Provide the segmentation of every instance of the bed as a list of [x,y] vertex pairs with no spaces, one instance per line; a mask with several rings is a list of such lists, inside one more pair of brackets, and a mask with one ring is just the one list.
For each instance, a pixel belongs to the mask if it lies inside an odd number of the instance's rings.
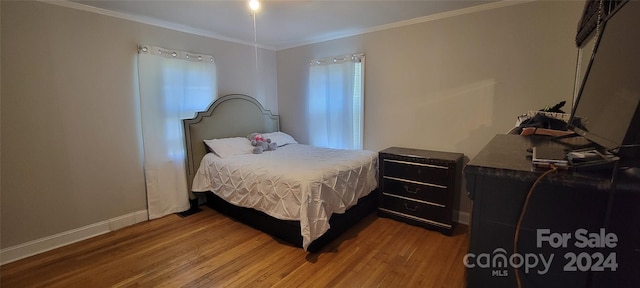
[[[320,148],[297,143],[292,137],[279,131],[279,117],[264,109],[258,101],[247,95],[233,94],[218,98],[206,111],[200,112],[192,119],[183,119],[185,138],[187,182],[192,193],[205,193],[208,206],[259,230],[311,252],[316,252],[377,208],[377,185],[378,157],[376,151],[354,151]],[[263,133],[279,145],[276,150],[255,154],[249,152],[252,146],[241,139],[254,132]]]

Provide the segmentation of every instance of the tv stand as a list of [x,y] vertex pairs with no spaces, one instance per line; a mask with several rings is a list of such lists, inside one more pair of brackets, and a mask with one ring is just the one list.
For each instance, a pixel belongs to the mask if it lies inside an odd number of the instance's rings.
[[[547,261],[552,254],[554,258],[548,270],[539,275],[539,266],[526,273],[522,268],[519,273],[524,287],[628,287],[640,282],[640,240],[640,172],[627,169],[616,171],[614,184],[612,184],[612,172],[560,170],[543,178],[532,193],[521,225],[517,251],[521,255],[543,255]],[[496,135],[464,168],[468,197],[473,200],[469,255],[484,255],[493,260],[503,255],[508,258],[512,255],[516,226],[528,192],[533,184],[544,171],[534,170],[527,149],[535,146],[554,145],[563,148],[560,144],[550,141],[548,136]],[[510,267],[500,267],[497,261],[498,267],[490,265],[467,267],[467,287],[516,287],[515,271]],[[568,272],[564,270],[569,260],[567,255],[579,255],[591,257],[599,252],[606,256],[615,253],[617,267],[615,272],[605,268],[602,272],[592,270]],[[599,235],[601,231],[615,234],[618,240],[615,247],[577,248],[575,235],[580,229]],[[540,231],[551,233],[555,236],[568,232],[567,246],[552,247],[546,243],[539,248],[537,244]],[[594,264],[597,259],[589,258]]]

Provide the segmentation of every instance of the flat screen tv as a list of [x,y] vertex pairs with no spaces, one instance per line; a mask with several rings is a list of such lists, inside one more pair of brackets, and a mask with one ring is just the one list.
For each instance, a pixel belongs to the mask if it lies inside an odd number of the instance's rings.
[[575,104],[573,108],[569,129],[593,142],[599,148],[618,155],[623,160],[630,160],[636,163],[639,158],[638,147],[640,143],[640,32],[640,1],[628,1],[618,6],[599,27],[599,31],[595,32],[597,37],[593,52]]

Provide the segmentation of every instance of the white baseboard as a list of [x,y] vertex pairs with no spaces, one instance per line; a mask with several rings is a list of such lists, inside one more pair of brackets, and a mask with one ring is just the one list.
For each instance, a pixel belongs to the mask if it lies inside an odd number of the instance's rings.
[[0,265],[2,265],[57,248],[106,233],[148,220],[148,215],[147,210],[141,210],[136,212],[131,213],[89,225],[57,234],[10,247],[0,250]]
[[470,213],[468,212],[454,210],[455,212],[458,216],[457,222],[462,224],[469,225],[470,223]]

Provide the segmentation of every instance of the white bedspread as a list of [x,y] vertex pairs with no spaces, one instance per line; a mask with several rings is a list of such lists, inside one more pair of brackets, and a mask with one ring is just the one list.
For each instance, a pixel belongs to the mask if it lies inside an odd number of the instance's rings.
[[377,187],[377,152],[364,150],[358,151],[330,149],[300,144],[290,144],[273,151],[267,151],[261,154],[250,154],[221,158],[212,153],[207,154],[202,161],[193,182],[192,190],[196,192],[210,191],[236,206],[249,207],[262,211],[271,216],[279,219],[300,221],[304,249],[329,229],[328,220],[333,213],[344,213],[347,209],[356,204],[359,198],[367,195]]

